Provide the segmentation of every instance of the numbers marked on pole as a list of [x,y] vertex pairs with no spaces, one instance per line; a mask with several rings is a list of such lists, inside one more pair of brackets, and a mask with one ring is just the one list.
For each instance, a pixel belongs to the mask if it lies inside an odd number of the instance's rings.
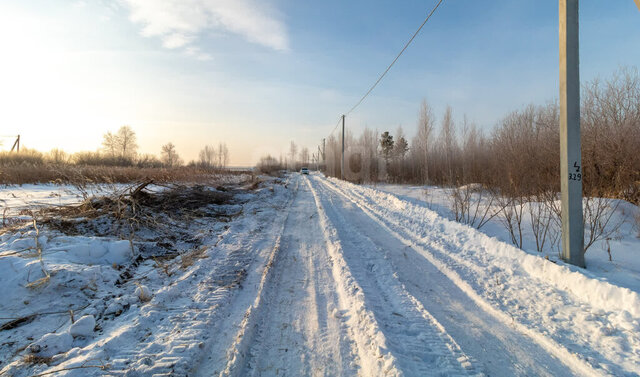
[[569,173],[568,175],[568,179],[571,181],[581,181],[582,179],[581,166],[577,164],[577,161],[574,161],[573,168],[575,168],[575,173]]

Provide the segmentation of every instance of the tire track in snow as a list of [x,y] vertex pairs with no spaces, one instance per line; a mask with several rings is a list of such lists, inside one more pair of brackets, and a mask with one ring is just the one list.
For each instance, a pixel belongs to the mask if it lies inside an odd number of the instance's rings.
[[[220,321],[213,326],[209,338],[209,345],[201,361],[195,363],[193,372],[197,376],[240,376],[247,352],[254,335],[257,308],[260,306],[264,287],[276,255],[280,247],[282,237],[292,204],[295,199],[298,187],[297,182],[291,197],[285,206],[286,214],[277,232],[273,245],[269,250],[267,258],[261,259],[266,262],[260,276],[255,276],[248,272],[247,286],[256,285],[255,291],[249,288],[238,293],[218,317]],[[249,245],[243,252],[247,253],[256,248],[257,245]],[[253,266],[252,271],[261,269],[261,266]],[[255,292],[252,297],[251,292]]]
[[[347,190],[330,180],[318,178],[317,182],[349,200],[383,228],[387,232],[405,245],[416,249],[433,265],[463,291],[484,310],[505,324],[513,326],[521,333],[527,336],[547,351],[550,355],[554,355],[561,360],[578,375],[585,376],[601,376],[605,375],[604,371],[594,369],[585,361],[551,338],[544,335],[537,330],[526,326],[507,313],[496,308],[487,301],[466,281],[454,270],[436,256],[430,248],[435,248],[437,253],[447,253],[446,246],[439,241],[429,244],[429,248],[423,247],[425,242],[407,229],[398,229],[376,209],[374,200],[359,192],[363,189],[354,185],[357,190]],[[466,267],[470,263],[448,252],[449,258],[455,258],[455,264]],[[470,270],[476,270],[478,266],[469,266]]]
[[480,308],[470,297],[424,257],[420,252],[402,242],[391,235],[356,205],[352,205],[352,209],[346,209],[342,212],[353,230],[365,235],[381,248],[385,259],[389,261],[398,278],[409,292],[444,326],[449,334],[455,339],[466,354],[482,362],[482,369],[487,375],[504,377],[519,376],[574,376],[574,373],[553,355],[548,355],[544,349],[527,337]]
[[[343,275],[342,279],[351,292],[357,293],[358,317],[363,320],[353,328],[373,338],[374,342],[359,346],[363,359],[375,357],[375,353],[382,355],[388,360],[382,372],[389,374],[460,376],[465,375],[480,375],[454,341],[431,315],[402,286],[393,275],[386,262],[375,258],[375,253],[367,254],[362,250],[363,246],[369,251],[377,246],[370,240],[351,231],[348,225],[335,209],[333,203],[324,190],[317,190],[309,183],[313,192],[327,238],[329,249],[334,251],[333,258],[339,261],[340,269],[336,272]],[[374,362],[373,367],[382,367]]]
[[279,248],[275,256],[264,290],[263,304],[256,313],[256,334],[248,351],[244,365],[238,368],[242,375],[276,375],[289,376],[312,375],[357,375],[357,359],[353,352],[353,342],[350,338],[346,326],[339,316],[334,315],[338,300],[328,257],[321,232],[313,200],[307,187],[304,184],[290,210]]

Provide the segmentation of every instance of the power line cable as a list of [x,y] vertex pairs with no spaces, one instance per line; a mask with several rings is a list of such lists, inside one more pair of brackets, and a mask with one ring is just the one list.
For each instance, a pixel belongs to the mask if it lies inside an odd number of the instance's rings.
[[341,115],[338,119],[338,121],[336,125],[333,130],[329,133],[329,137],[330,136],[333,134],[340,124],[342,119],[342,117]]
[[348,115],[360,105],[364,100],[375,88],[381,81],[404,52],[412,42],[442,3],[445,0],[439,0],[438,2],[428,15],[420,26],[391,63],[386,69],[379,77],[376,81],[365,94],[345,115]]

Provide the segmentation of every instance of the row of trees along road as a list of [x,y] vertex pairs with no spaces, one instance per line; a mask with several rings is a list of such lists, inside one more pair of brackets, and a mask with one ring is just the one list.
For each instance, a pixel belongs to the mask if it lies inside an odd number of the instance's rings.
[[[530,223],[540,251],[554,236],[552,230],[559,227],[560,211],[558,198],[560,180],[559,133],[559,107],[557,102],[525,106],[506,115],[490,131],[484,131],[464,116],[456,120],[453,109],[448,106],[441,117],[437,117],[427,101],[423,101],[418,111],[416,132],[409,142],[400,126],[394,133],[366,128],[357,136],[347,129],[345,137],[345,179],[360,183],[391,182],[447,186],[456,220],[480,227],[492,216],[498,216],[510,232],[514,244],[522,248],[523,224]],[[598,79],[585,83],[582,89],[581,119],[585,233],[585,250],[598,241],[612,237],[619,224],[611,223],[619,202],[611,199],[622,199],[640,205],[640,93],[640,79],[637,68],[622,68],[606,80]],[[326,142],[326,175],[341,177],[341,139],[331,135]],[[636,221],[640,230],[640,217]],[[532,216],[525,222],[524,216]]]
[[[347,129],[345,141],[350,168],[346,178],[358,182],[424,183],[446,186],[457,186],[476,183],[495,188],[506,194],[523,192],[528,194],[551,189],[559,192],[559,108],[556,102],[539,105],[530,105],[507,114],[487,133],[465,117],[456,121],[452,107],[446,108],[439,120],[425,99],[419,108],[416,133],[409,141],[402,128],[398,127],[394,134],[366,128],[357,136]],[[640,204],[640,80],[637,69],[623,68],[606,80],[599,79],[586,83],[583,88],[581,118],[585,194],[622,198]],[[341,139],[333,135],[326,140],[326,173],[331,176],[340,177]]]

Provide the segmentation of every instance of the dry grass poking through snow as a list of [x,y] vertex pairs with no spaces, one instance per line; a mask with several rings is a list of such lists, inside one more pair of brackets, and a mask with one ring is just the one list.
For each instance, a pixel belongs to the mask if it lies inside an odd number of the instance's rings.
[[160,183],[183,182],[208,183],[214,175],[239,175],[249,173],[245,171],[235,171],[206,169],[195,167],[163,168],[143,168],[132,166],[128,167],[116,166],[91,166],[60,164],[43,164],[23,163],[14,165],[0,164],[0,184],[23,184],[54,183],[78,184],[103,183],[132,183],[149,180]]

